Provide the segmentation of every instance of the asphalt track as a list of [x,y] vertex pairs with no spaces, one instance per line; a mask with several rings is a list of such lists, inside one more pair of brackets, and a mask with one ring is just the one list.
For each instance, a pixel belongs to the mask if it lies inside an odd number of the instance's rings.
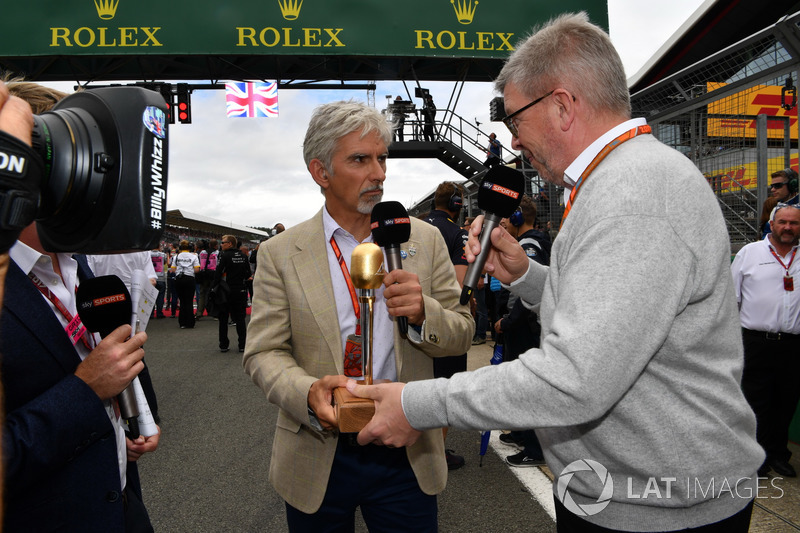
[[[157,532],[221,533],[226,532],[286,532],[284,504],[267,482],[269,458],[277,411],[243,371],[240,354],[235,351],[220,353],[217,347],[217,321],[204,316],[193,329],[180,329],[176,319],[152,320],[147,328],[146,358],[157,393],[162,435],[158,451],[139,460],[144,499]],[[503,461],[503,457],[516,451],[497,443],[501,456],[490,447],[479,468],[479,432],[450,430],[447,445],[466,458],[466,466],[450,473],[446,490],[439,496],[439,530],[443,533],[530,532],[555,532],[553,519]],[[491,349],[488,344],[470,349],[470,369],[488,363]],[[539,468],[526,468],[524,474],[544,477]],[[367,532],[359,516],[356,531]],[[235,328],[230,327],[231,345],[235,346]]]

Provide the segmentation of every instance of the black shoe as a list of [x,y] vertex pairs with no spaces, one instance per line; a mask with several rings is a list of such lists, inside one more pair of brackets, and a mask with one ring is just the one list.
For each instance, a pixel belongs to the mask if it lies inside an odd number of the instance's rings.
[[516,438],[510,433],[501,433],[499,437],[500,442],[507,445],[515,448],[521,451],[524,447],[522,441]]
[[781,476],[793,478],[797,476],[796,470],[794,468],[789,462],[779,459],[768,459],[766,463],[771,469]]
[[220,352],[225,353],[229,351],[229,348],[227,347],[220,347]]
[[241,347],[237,350],[241,353],[243,353],[245,350],[245,348],[243,347]]
[[455,470],[460,468],[465,465],[465,461],[463,457],[459,455],[455,454],[454,450],[448,449],[445,452],[446,459],[448,470]]
[[527,456],[525,452],[522,451],[514,455],[508,456],[505,458],[505,462],[509,465],[515,467],[529,467],[545,465],[546,464],[544,458],[535,458]]

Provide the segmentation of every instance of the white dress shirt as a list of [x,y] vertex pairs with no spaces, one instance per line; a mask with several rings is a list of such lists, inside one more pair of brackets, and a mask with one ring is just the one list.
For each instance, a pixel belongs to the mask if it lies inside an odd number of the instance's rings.
[[[800,253],[798,253],[788,272],[794,281],[794,291],[787,291],[784,287],[784,276],[786,271],[769,250],[774,250],[768,237],[760,241],[748,244],[738,252],[731,266],[736,297],[740,307],[740,316],[742,327],[758,331],[800,334]],[[780,259],[787,266],[793,254],[791,250],[788,255]]]
[[[327,254],[338,318],[343,352],[346,345],[348,335],[355,334],[357,321],[350,293],[341,268],[329,240],[333,236],[345,261],[349,273],[352,252],[359,243],[356,238],[346,231],[331,217],[326,208],[323,208],[323,225],[326,242]],[[391,381],[397,381],[397,372],[394,354],[394,328],[392,318],[389,314],[383,296],[384,286],[374,290],[375,300],[373,307],[373,379],[387,379]],[[363,242],[374,242],[371,233]]]

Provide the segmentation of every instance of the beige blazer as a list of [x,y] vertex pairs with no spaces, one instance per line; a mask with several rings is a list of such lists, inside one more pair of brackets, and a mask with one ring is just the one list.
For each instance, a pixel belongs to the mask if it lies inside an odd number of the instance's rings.
[[[311,384],[322,376],[343,374],[343,349],[327,256],[321,209],[313,218],[287,230],[259,247],[252,310],[243,362],[245,370],[264,392],[268,400],[280,408],[272,450],[269,480],[283,499],[306,514],[318,511],[325,494],[338,436],[333,432],[319,432],[309,425],[307,397]],[[432,357],[463,354],[469,349],[474,332],[474,321],[467,306],[459,306],[460,289],[443,239],[437,228],[413,217],[411,238],[400,249],[416,251],[403,259],[403,268],[418,275],[423,292],[426,317],[423,342],[417,346],[401,338],[396,327],[394,335],[395,354],[399,380],[403,382],[433,378]],[[428,494],[439,494],[446,485],[447,472],[441,430],[425,431],[414,446],[407,448],[409,460],[422,490]]]

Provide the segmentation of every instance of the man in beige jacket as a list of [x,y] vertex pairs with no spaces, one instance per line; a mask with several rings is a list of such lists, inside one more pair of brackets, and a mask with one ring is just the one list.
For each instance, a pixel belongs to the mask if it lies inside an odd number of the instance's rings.
[[[355,508],[359,507],[370,530],[392,525],[393,530],[436,531],[436,494],[445,488],[447,472],[441,430],[427,431],[413,446],[398,449],[372,445],[359,446],[351,436],[337,433],[331,399],[333,388],[345,385],[344,354],[349,335],[354,335],[357,322],[349,276],[350,257],[356,245],[371,241],[370,216],[373,206],[381,201],[391,127],[376,110],[356,102],[338,102],[320,106],[313,114],[304,143],[304,157],[309,171],[325,198],[325,205],[314,217],[269,240],[260,247],[252,311],[244,359],[245,370],[271,401],[280,407],[270,465],[270,481],[286,502],[289,531],[353,530]],[[411,238],[401,246],[404,267],[386,274],[383,287],[376,290],[373,354],[373,378],[405,382],[433,377],[432,358],[463,353],[469,348],[475,327],[468,308],[459,304],[460,290],[442,237],[435,227],[411,218]],[[409,317],[408,340],[399,336],[394,317]]]

